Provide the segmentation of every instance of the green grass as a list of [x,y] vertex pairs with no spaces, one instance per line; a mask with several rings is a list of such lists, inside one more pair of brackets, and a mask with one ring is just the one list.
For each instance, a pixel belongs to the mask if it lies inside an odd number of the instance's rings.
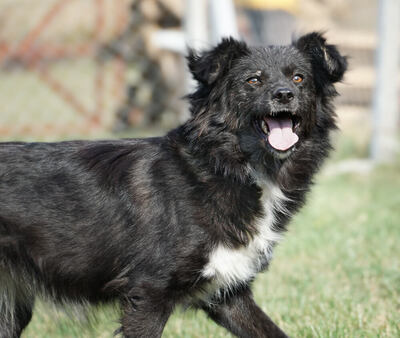
[[[400,182],[400,164],[388,167],[380,167],[368,175],[320,176],[306,206],[292,223],[284,241],[278,247],[269,271],[259,276],[254,285],[255,296],[259,305],[285,330],[294,337],[400,337],[400,331]],[[117,326],[117,312],[110,308],[100,309],[97,320],[91,325],[78,321],[71,321],[66,315],[56,312],[45,304],[39,303],[31,323],[23,336],[28,337],[110,337]],[[231,337],[226,332],[207,319],[203,313],[178,310],[169,320],[163,337]]]

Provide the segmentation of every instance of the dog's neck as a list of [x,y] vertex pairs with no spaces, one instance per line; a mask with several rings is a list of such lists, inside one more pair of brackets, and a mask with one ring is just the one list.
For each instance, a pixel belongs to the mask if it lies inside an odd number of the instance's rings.
[[239,136],[227,130],[226,126],[222,124],[216,124],[210,125],[210,120],[201,118],[201,111],[193,116],[185,123],[170,133],[170,137],[176,140],[185,156],[193,168],[211,175],[217,175],[233,182],[246,184],[254,182],[254,177],[261,178],[277,185],[283,191],[302,199],[305,191],[308,191],[312,183],[312,178],[327,156],[331,147],[329,139],[329,131],[334,129],[334,124],[330,125],[324,131],[314,130],[313,133],[317,134],[320,142],[310,147],[305,143],[286,159],[278,159],[267,153],[261,151],[247,154],[240,143]]
[[220,127],[206,128],[194,118],[192,118],[176,130],[178,137],[183,140],[181,143],[194,166],[207,172],[212,175],[222,176],[230,180],[241,183],[249,182],[251,178],[248,162],[246,157],[242,152],[240,148],[237,136],[227,131]]

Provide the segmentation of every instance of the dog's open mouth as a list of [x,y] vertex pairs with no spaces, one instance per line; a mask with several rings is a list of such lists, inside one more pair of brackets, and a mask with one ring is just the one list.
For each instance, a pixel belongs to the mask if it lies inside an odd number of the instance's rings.
[[256,128],[258,132],[269,144],[274,150],[281,152],[285,152],[292,148],[297,143],[299,139],[298,135],[296,133],[300,124],[300,118],[291,112],[284,111],[282,112],[272,113],[268,114],[263,117],[256,120]]

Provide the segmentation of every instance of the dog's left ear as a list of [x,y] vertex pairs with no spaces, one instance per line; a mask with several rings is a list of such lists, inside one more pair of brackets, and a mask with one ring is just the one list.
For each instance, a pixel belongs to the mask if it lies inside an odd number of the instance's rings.
[[198,54],[194,50],[190,49],[187,58],[188,62],[188,66],[194,78],[200,83],[206,85],[212,85],[215,81],[223,76],[229,70],[236,59],[249,53],[249,50],[247,46],[244,42],[238,41],[232,38],[224,38],[216,47],[208,51]]
[[318,83],[326,81],[332,83],[342,80],[344,73],[347,68],[347,59],[340,54],[336,46],[327,44],[325,39],[321,33],[315,32],[303,36],[294,42],[294,46],[310,58],[312,65],[314,74]]

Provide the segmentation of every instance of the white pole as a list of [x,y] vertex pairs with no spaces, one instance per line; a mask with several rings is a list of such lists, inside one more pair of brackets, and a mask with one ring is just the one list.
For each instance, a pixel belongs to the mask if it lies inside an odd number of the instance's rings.
[[207,0],[186,0],[185,17],[184,27],[185,25],[186,44],[190,47],[196,50],[201,50],[208,47],[209,43],[208,32],[207,7]]
[[[208,8],[207,0],[186,0],[185,3],[184,28],[185,41],[186,47],[192,48],[197,51],[203,50],[209,47],[209,36],[207,6]],[[186,72],[186,89],[187,93],[192,92],[196,86],[196,83],[189,72]],[[190,114],[187,106],[186,108],[180,117],[181,122],[183,122],[189,118]],[[185,50],[186,55],[187,50]]]
[[221,38],[230,36],[238,39],[239,37],[235,8],[232,0],[209,0],[210,21],[212,29],[211,34],[212,43],[215,44],[220,42]]
[[377,77],[374,95],[373,133],[371,151],[373,161],[378,163],[393,161],[396,155],[398,149],[397,136],[399,117],[399,73],[400,69],[399,65],[400,57],[400,0],[380,0],[379,5],[379,15],[378,20],[379,28],[377,58]]

